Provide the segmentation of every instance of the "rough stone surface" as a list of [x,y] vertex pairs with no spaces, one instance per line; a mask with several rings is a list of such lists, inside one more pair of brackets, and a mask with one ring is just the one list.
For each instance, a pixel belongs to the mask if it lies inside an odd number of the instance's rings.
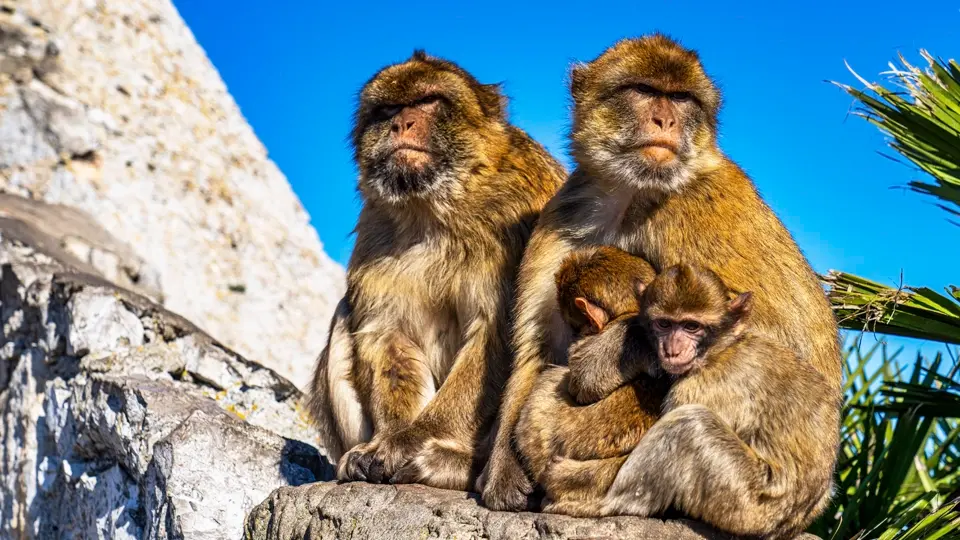
[[[622,516],[599,519],[583,519],[551,514],[495,512],[479,506],[476,495],[415,485],[395,486],[324,482],[304,486],[280,488],[247,516],[245,536],[246,540],[322,540],[345,539],[359,540],[442,538],[500,540],[556,539],[561,540],[716,540],[734,538],[695,522],[683,520],[669,521]],[[817,537],[805,535],[802,540],[811,540]]]
[[[302,484],[332,478],[333,467],[315,447],[315,435],[298,407],[301,395],[294,385],[270,370],[241,358],[187,321],[139,295],[116,288],[98,276],[81,273],[7,235],[0,222],[0,511],[0,538],[65,538],[234,539],[241,536],[245,514],[278,486]],[[40,240],[49,245],[55,241],[38,233]]]
[[133,276],[137,289],[191,320],[231,348],[270,367],[303,386],[324,343],[330,315],[343,290],[343,270],[326,256],[305,211],[230,97],[225,86],[169,0],[0,0],[0,191],[82,210],[126,248],[119,251],[90,240],[60,246],[99,270],[104,277],[130,289]]

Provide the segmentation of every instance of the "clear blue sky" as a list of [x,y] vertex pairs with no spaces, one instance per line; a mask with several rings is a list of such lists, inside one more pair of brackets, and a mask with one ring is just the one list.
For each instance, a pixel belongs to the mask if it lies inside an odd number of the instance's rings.
[[889,284],[897,283],[902,270],[906,283],[935,287],[960,281],[960,228],[947,223],[944,213],[920,195],[896,188],[921,174],[878,155],[885,141],[874,127],[848,113],[853,100],[825,80],[856,83],[844,60],[868,80],[875,80],[900,51],[913,61],[921,47],[943,57],[960,58],[960,2],[870,2],[868,11],[854,2],[756,2],[728,6],[726,2],[540,2],[371,2],[211,0],[173,0],[220,73],[243,112],[303,202],[330,256],[346,265],[353,243],[352,231],[359,208],[347,135],[357,90],[381,66],[405,59],[415,47],[456,61],[484,82],[502,82],[511,99],[510,119],[569,164],[565,143],[569,114],[566,74],[572,61],[592,59],[617,39],[660,29],[696,49],[724,92],[720,145],[747,170],[775,211],[779,214],[817,270],[844,269]]

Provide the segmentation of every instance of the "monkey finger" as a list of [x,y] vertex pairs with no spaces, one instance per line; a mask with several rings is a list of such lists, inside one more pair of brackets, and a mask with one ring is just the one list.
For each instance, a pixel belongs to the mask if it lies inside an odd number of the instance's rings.
[[421,469],[412,461],[397,470],[389,479],[389,484],[406,484],[421,483],[423,475]]
[[383,483],[384,479],[384,465],[382,460],[377,457],[375,453],[368,453],[363,456],[360,461],[360,465],[365,472],[368,482],[373,483]]
[[343,481],[366,481],[367,479],[364,468],[359,467],[359,461],[365,454],[361,452],[352,451],[342,457],[338,469],[337,479]]

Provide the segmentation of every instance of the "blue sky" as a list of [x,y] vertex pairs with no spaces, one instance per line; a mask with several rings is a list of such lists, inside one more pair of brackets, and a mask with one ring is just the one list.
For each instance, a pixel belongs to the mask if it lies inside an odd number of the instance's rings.
[[898,188],[921,174],[880,156],[885,141],[874,127],[849,114],[853,100],[826,80],[857,83],[844,61],[869,80],[877,80],[899,51],[915,62],[921,47],[943,57],[960,58],[960,3],[922,2],[920,10],[905,2],[871,2],[869,12],[853,2],[759,2],[755,3],[687,2],[542,2],[347,2],[220,0],[173,0],[220,73],[243,112],[303,202],[330,256],[346,265],[353,243],[352,231],[359,208],[347,135],[357,90],[381,66],[405,59],[415,47],[456,61],[484,82],[502,82],[511,99],[511,119],[569,165],[565,142],[570,108],[565,78],[572,61],[593,59],[617,39],[660,29],[699,51],[709,73],[720,83],[725,100],[720,132],[720,146],[753,177],[763,195],[784,221],[817,271],[840,268],[892,285],[899,281],[901,270],[906,283],[937,288],[960,279],[959,231],[929,199]]

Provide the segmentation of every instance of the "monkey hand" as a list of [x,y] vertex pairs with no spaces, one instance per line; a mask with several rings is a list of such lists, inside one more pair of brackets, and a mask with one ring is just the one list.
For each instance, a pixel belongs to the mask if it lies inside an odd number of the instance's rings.
[[511,511],[533,510],[530,496],[534,490],[534,486],[510,447],[503,449],[495,447],[494,452],[478,480],[478,489],[481,493],[484,504],[492,510]]
[[372,483],[385,483],[419,451],[423,444],[423,438],[413,430],[407,428],[382,436],[375,437],[371,442],[359,444],[342,457],[338,466],[338,479],[346,481],[366,481]]

